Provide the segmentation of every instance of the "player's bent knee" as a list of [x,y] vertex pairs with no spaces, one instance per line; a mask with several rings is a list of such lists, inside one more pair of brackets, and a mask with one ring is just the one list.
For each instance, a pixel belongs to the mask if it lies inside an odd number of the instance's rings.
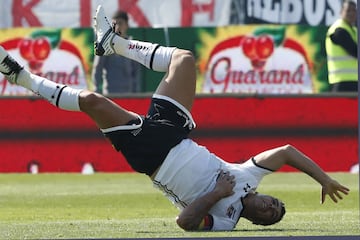
[[101,107],[102,103],[105,102],[105,97],[100,94],[94,92],[88,91],[82,91],[79,96],[79,101],[80,109],[84,112],[88,112],[99,107]]
[[174,57],[180,65],[185,65],[183,66],[187,67],[195,66],[195,58],[192,52],[188,50],[178,49],[174,52]]
[[187,50],[183,53],[182,60],[186,65],[190,65],[195,66],[195,58],[192,52],[191,51],[187,51]]

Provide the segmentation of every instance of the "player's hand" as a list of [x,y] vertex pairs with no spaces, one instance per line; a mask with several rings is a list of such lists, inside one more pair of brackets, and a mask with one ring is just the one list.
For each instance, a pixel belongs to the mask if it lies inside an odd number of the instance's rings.
[[340,192],[346,195],[349,193],[350,189],[342,185],[335,180],[331,179],[326,184],[322,185],[321,202],[322,205],[325,201],[326,194],[327,195],[329,195],[332,200],[336,203],[338,202],[338,199],[343,199],[342,194],[341,196]]
[[222,198],[230,196],[235,193],[234,192],[233,189],[235,185],[235,176],[231,175],[230,174],[229,172],[225,172],[222,170],[221,170],[217,179],[217,182],[214,191],[217,191],[220,196],[222,196]]

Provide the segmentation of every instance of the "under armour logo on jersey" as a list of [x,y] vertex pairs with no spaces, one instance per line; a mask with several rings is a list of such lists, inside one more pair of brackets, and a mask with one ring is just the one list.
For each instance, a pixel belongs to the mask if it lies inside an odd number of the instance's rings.
[[227,210],[226,214],[229,218],[233,218],[236,212],[236,210],[231,204],[230,206]]
[[140,128],[136,129],[132,131],[131,130],[131,134],[134,136],[137,136],[142,130],[141,126]]
[[243,189],[245,192],[250,192],[248,191],[252,188],[251,187],[247,182],[246,185]]

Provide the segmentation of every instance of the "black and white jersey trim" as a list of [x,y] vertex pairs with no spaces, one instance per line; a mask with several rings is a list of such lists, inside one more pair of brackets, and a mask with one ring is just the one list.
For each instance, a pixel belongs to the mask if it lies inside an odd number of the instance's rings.
[[180,199],[172,190],[168,189],[166,185],[162,185],[161,182],[154,180],[153,181],[154,185],[156,185],[161,191],[165,193],[173,199],[174,199],[175,202],[179,204],[184,208],[188,205],[184,202],[180,200]]
[[140,122],[139,123],[139,124],[126,125],[122,125],[109,128],[105,129],[100,129],[104,134],[109,133],[114,131],[123,130],[133,130],[137,129],[143,125],[143,120],[138,114],[137,116]]
[[276,171],[262,166],[258,164],[257,163],[255,159],[254,158],[253,156],[251,159],[254,165],[260,168],[268,170],[272,172],[274,172]]

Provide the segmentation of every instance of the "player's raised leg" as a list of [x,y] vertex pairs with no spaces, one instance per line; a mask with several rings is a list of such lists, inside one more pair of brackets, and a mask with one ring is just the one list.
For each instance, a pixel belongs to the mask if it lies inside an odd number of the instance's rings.
[[2,46],[0,46],[0,72],[3,73],[10,83],[16,84],[32,91],[47,100],[53,105],[61,109],[72,111],[82,111],[89,115],[96,123],[99,127],[103,129],[125,124],[131,120],[137,118],[137,115],[120,107],[108,99],[99,94],[91,92],[86,90],[74,89],[65,85],[59,84],[34,74],[32,74],[21,66],[19,64],[16,60],[12,58]]
[[196,79],[195,63],[193,55],[190,51],[179,49],[172,47],[166,47],[151,43],[134,40],[129,40],[121,38],[120,36],[113,32],[110,24],[106,16],[103,7],[99,6],[96,11],[94,28],[96,33],[95,52],[98,55],[105,55],[118,54],[134,60],[155,71],[166,72],[166,74],[156,90],[155,94],[166,96],[175,100],[181,104],[189,110],[191,109],[195,93]]

